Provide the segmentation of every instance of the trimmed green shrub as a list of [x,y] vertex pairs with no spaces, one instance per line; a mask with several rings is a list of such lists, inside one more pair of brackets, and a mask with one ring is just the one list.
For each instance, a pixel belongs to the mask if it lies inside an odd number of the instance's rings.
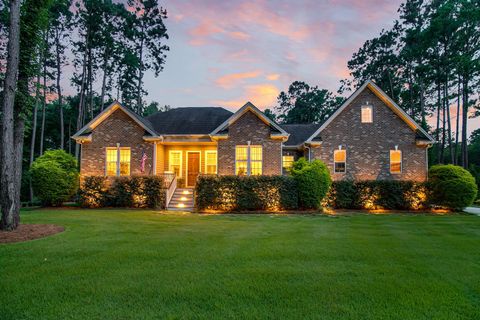
[[70,199],[78,191],[78,176],[77,163],[74,157],[62,150],[52,150],[46,152],[34,161],[30,169],[29,173],[31,177],[33,191],[35,196],[40,200],[43,205],[50,206],[50,205],[57,206]]
[[298,189],[299,207],[306,209],[317,209],[321,207],[322,201],[328,192],[332,182],[328,168],[322,161],[316,160],[309,162],[303,158],[301,158],[292,164],[291,174],[297,183]]
[[94,208],[103,207],[107,203],[108,193],[108,188],[106,184],[106,177],[102,176],[88,176],[85,177],[81,188],[79,194],[79,204],[83,207]]
[[283,176],[221,176],[205,175],[198,177],[195,192],[195,203],[198,210],[244,211],[249,210],[264,210],[271,211],[296,209],[298,206],[297,188],[295,180],[291,177]]
[[87,207],[102,207],[106,206],[117,207],[129,207],[165,209],[166,191],[163,185],[163,178],[158,176],[140,176],[116,177],[111,181],[102,176],[85,177],[81,188],[79,200],[80,205]]
[[476,198],[478,190],[474,177],[466,170],[459,166],[451,165],[435,165],[430,168],[429,173],[429,184],[431,192],[431,199],[433,204],[447,207],[453,209],[461,209],[472,204]]
[[375,180],[365,181],[342,180],[342,181],[334,181],[326,199],[325,204],[333,208],[352,209],[381,209],[396,210],[417,210],[426,208],[428,205],[428,190],[426,184],[410,181]]

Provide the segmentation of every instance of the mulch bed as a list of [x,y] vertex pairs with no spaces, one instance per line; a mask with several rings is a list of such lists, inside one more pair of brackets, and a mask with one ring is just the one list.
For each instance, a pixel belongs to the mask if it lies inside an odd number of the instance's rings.
[[45,237],[62,232],[66,229],[64,227],[52,224],[20,224],[16,230],[12,231],[0,231],[0,243],[7,243],[20,242],[37,239]]

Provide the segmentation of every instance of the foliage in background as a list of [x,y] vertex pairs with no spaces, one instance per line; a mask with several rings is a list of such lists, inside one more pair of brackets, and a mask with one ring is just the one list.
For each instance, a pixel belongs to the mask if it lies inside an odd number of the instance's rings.
[[198,177],[195,192],[195,205],[198,210],[244,211],[249,210],[265,210],[272,211],[296,209],[298,206],[297,186],[295,181],[292,177],[284,176],[222,176],[204,175]]
[[466,170],[461,167],[453,165],[435,165],[429,169],[429,184],[431,191],[431,199],[434,204],[448,207],[454,209],[462,209],[472,204],[476,198],[478,190],[474,177]]
[[342,180],[338,181],[334,181],[326,198],[324,204],[330,207],[340,209],[366,209],[370,210],[377,209],[400,210],[415,210],[426,209],[428,206],[428,190],[425,183],[419,183],[411,181],[391,181],[379,180],[363,181]]
[[101,176],[88,176],[83,178],[83,182],[79,194],[79,202],[81,206],[90,208],[107,207],[129,207],[146,208],[165,209],[166,191],[163,185],[163,178],[158,176],[137,176],[108,178]]
[[297,183],[298,189],[299,207],[306,209],[317,209],[321,207],[321,203],[330,188],[332,182],[328,168],[322,161],[318,160],[308,161],[304,158],[301,158],[294,162],[290,171],[292,176]]
[[287,92],[282,91],[277,98],[278,105],[274,108],[276,113],[269,109],[266,110],[266,115],[270,118],[287,124],[292,123],[322,123],[340,106],[344,99],[336,96],[331,92],[325,89],[320,89],[316,86],[311,86],[304,82],[300,81],[294,81],[289,87]]
[[70,199],[78,191],[78,177],[77,162],[73,156],[62,150],[47,151],[43,156],[36,159],[31,166],[30,173],[32,181],[32,186],[35,194],[44,205],[48,206],[52,205],[57,206]]

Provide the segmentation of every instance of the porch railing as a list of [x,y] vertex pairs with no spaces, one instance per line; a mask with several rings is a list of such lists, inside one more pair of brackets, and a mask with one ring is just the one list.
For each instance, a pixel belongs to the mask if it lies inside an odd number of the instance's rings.
[[167,172],[159,175],[163,177],[164,188],[166,189],[166,206],[167,208],[174,194],[175,190],[177,186],[177,178],[175,173],[173,172]]

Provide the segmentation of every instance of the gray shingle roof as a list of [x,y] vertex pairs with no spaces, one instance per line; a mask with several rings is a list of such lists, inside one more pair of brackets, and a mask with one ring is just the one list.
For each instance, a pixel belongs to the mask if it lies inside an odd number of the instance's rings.
[[296,146],[305,142],[322,124],[281,124],[280,126],[286,131],[291,134],[289,138],[284,144],[286,146]]
[[209,134],[231,116],[233,113],[220,107],[182,107],[180,108],[175,108],[165,112],[159,112],[149,116],[146,119],[153,127],[158,134]]

